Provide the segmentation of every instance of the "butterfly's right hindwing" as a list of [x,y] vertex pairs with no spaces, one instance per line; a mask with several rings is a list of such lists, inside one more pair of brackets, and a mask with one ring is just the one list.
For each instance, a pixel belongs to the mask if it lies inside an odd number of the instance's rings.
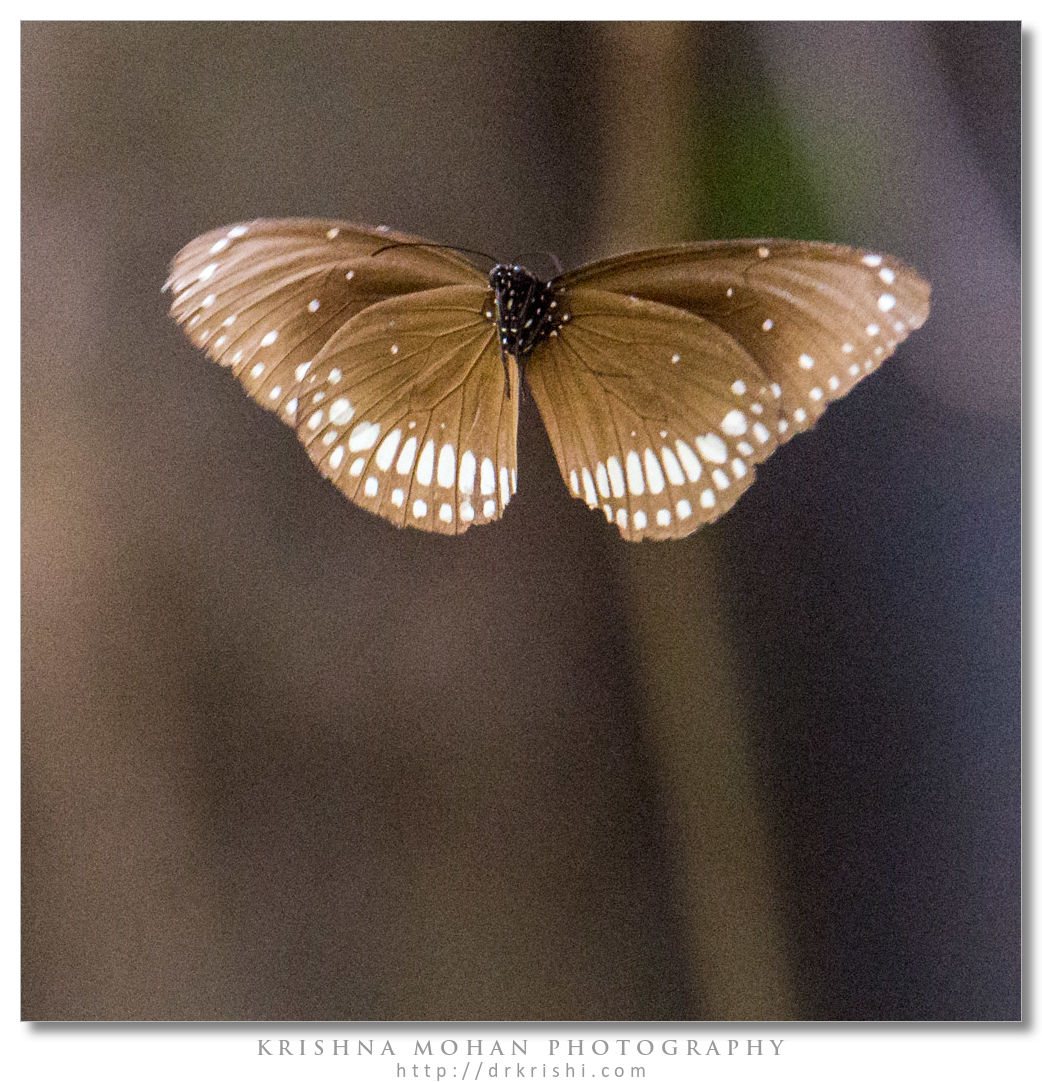
[[568,288],[556,294],[561,315],[560,329],[535,348],[525,375],[549,433],[561,473],[572,494],[603,512],[627,540],[683,537],[725,512],[752,480],[754,465],[777,446],[779,419],[776,400],[763,372],[734,339],[702,319],[663,305],[586,288]]

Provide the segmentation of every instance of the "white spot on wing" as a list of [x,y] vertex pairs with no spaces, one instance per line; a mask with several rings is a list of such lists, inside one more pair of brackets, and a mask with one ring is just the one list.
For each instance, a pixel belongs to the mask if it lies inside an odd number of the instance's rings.
[[465,494],[473,494],[476,474],[476,459],[472,451],[467,450],[463,455],[460,462],[459,479],[459,491]]
[[607,499],[610,494],[610,484],[607,470],[604,463],[598,462],[596,468],[596,482],[598,491],[603,499]]
[[384,471],[390,468],[399,444],[401,433],[400,428],[395,428],[383,441],[377,451],[375,457],[376,466]]
[[671,484],[676,485],[681,485],[685,483],[685,478],[679,462],[673,452],[667,447],[662,447],[661,452],[661,456],[665,469],[666,474]]
[[649,491],[654,494],[661,493],[665,487],[665,480],[659,463],[651,449],[647,447],[644,454],[644,460],[645,474]]
[[439,486],[447,488],[454,486],[456,479],[456,471],[455,450],[452,444],[443,445],[439,454],[437,472],[437,478]]
[[409,473],[412,469],[415,459],[418,442],[415,436],[411,436],[406,442],[398,459],[396,467],[397,472],[402,475]]
[[380,432],[380,425],[362,421],[352,430],[348,440],[348,448],[354,452],[371,449],[375,444]]
[[616,498],[623,496],[626,490],[624,477],[620,462],[616,456],[610,456],[607,462],[607,468],[611,486],[612,495]]
[[330,419],[333,424],[340,425],[344,425],[348,423],[354,415],[355,411],[349,400],[345,397],[341,397],[334,400],[330,407]]
[[486,457],[482,460],[481,469],[480,486],[481,494],[486,496],[491,495],[495,492],[495,468],[493,463],[490,458]]
[[628,487],[632,494],[639,496],[644,492],[644,479],[639,458],[636,452],[632,450],[626,455],[626,476]]
[[685,441],[677,440],[676,445],[679,458],[689,481],[693,483],[700,478],[702,471],[701,461]]
[[431,438],[425,445],[421,453],[417,467],[416,474],[416,478],[419,483],[425,485],[430,485],[433,478],[434,464],[434,442]]
[[696,444],[703,457],[712,462],[720,463],[727,460],[727,447],[723,440],[714,433],[709,433],[695,438]]

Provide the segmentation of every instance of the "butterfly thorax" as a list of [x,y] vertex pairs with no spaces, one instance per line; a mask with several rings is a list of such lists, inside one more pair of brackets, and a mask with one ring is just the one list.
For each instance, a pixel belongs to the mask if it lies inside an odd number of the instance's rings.
[[495,294],[496,322],[502,351],[513,355],[521,364],[539,342],[557,328],[557,304],[552,284],[542,281],[521,266],[498,264],[492,268],[488,279]]

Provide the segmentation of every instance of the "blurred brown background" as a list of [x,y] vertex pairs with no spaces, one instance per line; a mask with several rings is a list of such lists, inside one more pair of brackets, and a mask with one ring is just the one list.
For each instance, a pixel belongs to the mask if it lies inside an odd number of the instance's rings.
[[[52,24],[23,24],[24,1017],[31,1019],[1007,1019],[1019,1016],[1019,28],[1018,24]],[[169,319],[160,289],[170,256],[197,233],[240,218],[320,214],[392,226],[502,255],[550,247],[569,265],[631,246],[715,236],[793,236],[868,245],[904,257],[934,283],[934,314],[886,366],[775,457],[728,517],[683,543],[631,546],[565,491],[532,403],[523,410],[518,493],[502,523],[452,540],[392,528],[350,505],[314,471],[293,435],[191,347]]]

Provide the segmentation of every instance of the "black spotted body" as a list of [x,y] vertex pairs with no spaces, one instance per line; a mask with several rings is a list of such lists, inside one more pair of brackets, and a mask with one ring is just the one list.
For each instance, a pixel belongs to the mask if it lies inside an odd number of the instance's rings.
[[521,266],[498,264],[490,271],[489,282],[495,293],[496,321],[502,355],[511,354],[521,366],[539,342],[555,331],[559,322],[554,286],[537,278]]

